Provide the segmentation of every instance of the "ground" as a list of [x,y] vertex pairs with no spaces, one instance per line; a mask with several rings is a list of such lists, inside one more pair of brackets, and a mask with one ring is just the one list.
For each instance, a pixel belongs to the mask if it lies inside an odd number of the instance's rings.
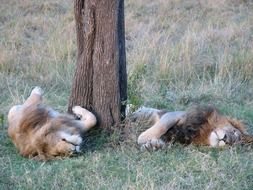
[[[29,160],[20,156],[7,135],[6,122],[6,116],[9,108],[13,105],[21,102],[26,98],[33,87],[39,85],[45,90],[45,102],[60,111],[66,111],[76,59],[76,39],[73,14],[73,1],[69,0],[39,1],[32,0],[16,1],[2,0],[0,10],[0,115],[0,189],[236,189],[253,189],[253,146],[238,146],[215,149],[206,147],[184,146],[177,144],[169,144],[166,149],[154,152],[141,152],[136,145],[136,137],[146,126],[141,123],[127,123],[126,129],[116,130],[111,136],[98,130],[91,131],[87,136],[83,149],[81,156],[48,162],[40,162],[33,160]],[[246,0],[174,0],[170,1],[162,0],[155,1],[149,0],[125,0],[126,39],[129,103],[136,107],[142,105],[173,110],[183,110],[196,103],[206,104],[210,103],[216,106],[222,113],[240,119],[245,123],[248,130],[253,134],[253,27],[253,2]]]

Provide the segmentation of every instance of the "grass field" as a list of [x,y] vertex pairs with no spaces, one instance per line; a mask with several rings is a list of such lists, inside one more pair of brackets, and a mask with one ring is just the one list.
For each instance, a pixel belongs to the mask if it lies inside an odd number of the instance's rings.
[[[117,130],[110,136],[98,130],[90,132],[87,136],[87,143],[81,156],[48,162],[40,162],[23,158],[17,152],[7,135],[6,122],[6,115],[11,105],[22,102],[34,86],[39,85],[45,90],[45,102],[60,111],[66,111],[76,59],[76,44],[73,11],[73,2],[69,0],[40,1],[32,0],[1,0],[0,12],[0,112],[2,116],[0,128],[0,189],[140,189],[228,189],[232,190],[245,189],[253,189],[253,146],[238,146],[216,149],[204,147],[184,146],[177,144],[168,145],[165,150],[153,152],[140,152],[136,144],[136,137],[146,126],[136,123],[127,123],[125,130]],[[253,133],[253,5],[251,0],[156,0],[125,0],[126,39],[129,103],[137,107],[141,105],[172,110],[184,109],[195,103],[211,103],[218,107],[222,113],[235,117],[244,121],[249,131]]]

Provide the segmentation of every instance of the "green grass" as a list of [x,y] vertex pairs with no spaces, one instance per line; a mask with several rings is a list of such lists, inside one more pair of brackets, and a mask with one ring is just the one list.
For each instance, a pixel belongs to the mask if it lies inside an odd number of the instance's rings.
[[[187,146],[176,144],[169,144],[165,150],[153,152],[141,152],[136,145],[136,138],[146,126],[140,123],[127,123],[125,129],[117,130],[111,135],[99,130],[91,131],[86,138],[86,143],[83,148],[84,152],[79,156],[45,163],[27,159],[20,156],[7,135],[6,122],[7,113],[10,107],[23,101],[28,95],[34,86],[39,85],[45,90],[45,102],[60,111],[66,111],[76,59],[76,49],[75,32],[72,1],[68,0],[43,1],[27,0],[20,2],[16,0],[9,1],[5,0],[0,7],[0,139],[0,189],[185,189],[253,189],[253,151],[252,146],[238,146],[215,149],[205,147]],[[205,0],[201,1],[189,0],[156,1],[148,0],[127,0],[126,5],[126,39],[129,103],[136,107],[142,105],[173,110],[185,109],[196,103],[210,103],[218,107],[223,113],[242,120],[246,125],[249,132],[253,133],[253,46],[252,42],[253,2],[245,0]]]
[[111,144],[107,144],[111,139],[96,150],[90,151],[88,150],[78,157],[44,163],[26,159],[19,156],[7,137],[3,134],[0,141],[5,141],[1,148],[1,159],[0,166],[2,167],[0,188],[5,189],[79,189],[153,189],[194,189],[198,188],[203,189],[251,189],[253,185],[252,179],[253,175],[253,171],[252,148],[246,147],[236,147],[221,149],[210,149],[192,146],[186,147],[176,144],[166,148],[166,150],[151,153],[147,152],[140,152],[133,143],[125,144],[123,141],[121,145]]

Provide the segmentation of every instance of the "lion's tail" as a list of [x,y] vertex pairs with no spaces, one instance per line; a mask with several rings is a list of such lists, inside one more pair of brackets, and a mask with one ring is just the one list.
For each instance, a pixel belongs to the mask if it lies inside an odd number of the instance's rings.
[[156,122],[156,121],[159,117],[159,113],[162,111],[157,109],[145,107],[142,107],[140,108],[134,112],[132,114],[130,117],[131,120],[134,121],[142,121],[152,123]]

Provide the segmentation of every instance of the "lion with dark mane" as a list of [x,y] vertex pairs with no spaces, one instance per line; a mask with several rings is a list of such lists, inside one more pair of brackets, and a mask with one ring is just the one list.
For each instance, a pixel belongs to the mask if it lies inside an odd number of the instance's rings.
[[140,134],[138,138],[138,143],[142,149],[155,149],[164,148],[165,142],[174,141],[184,144],[188,144],[203,145],[214,147],[219,147],[227,145],[231,145],[241,143],[253,143],[253,136],[247,133],[245,128],[243,124],[239,121],[226,116],[221,115],[215,107],[211,106],[195,106],[186,111],[179,111],[171,112],[150,108],[141,108],[132,114],[132,119],[148,120],[153,124],[150,128]]
[[72,154],[80,151],[80,145],[82,142],[82,133],[84,133],[94,126],[96,125],[96,117],[89,111],[79,106],[73,107],[73,113],[80,117],[80,120],[76,120],[73,115],[61,114],[54,110],[42,104],[42,91],[38,86],[32,90],[31,94],[25,102],[21,105],[16,105],[11,108],[8,114],[8,133],[17,148],[22,156],[30,158],[36,158],[40,160],[48,160],[72,155]]

